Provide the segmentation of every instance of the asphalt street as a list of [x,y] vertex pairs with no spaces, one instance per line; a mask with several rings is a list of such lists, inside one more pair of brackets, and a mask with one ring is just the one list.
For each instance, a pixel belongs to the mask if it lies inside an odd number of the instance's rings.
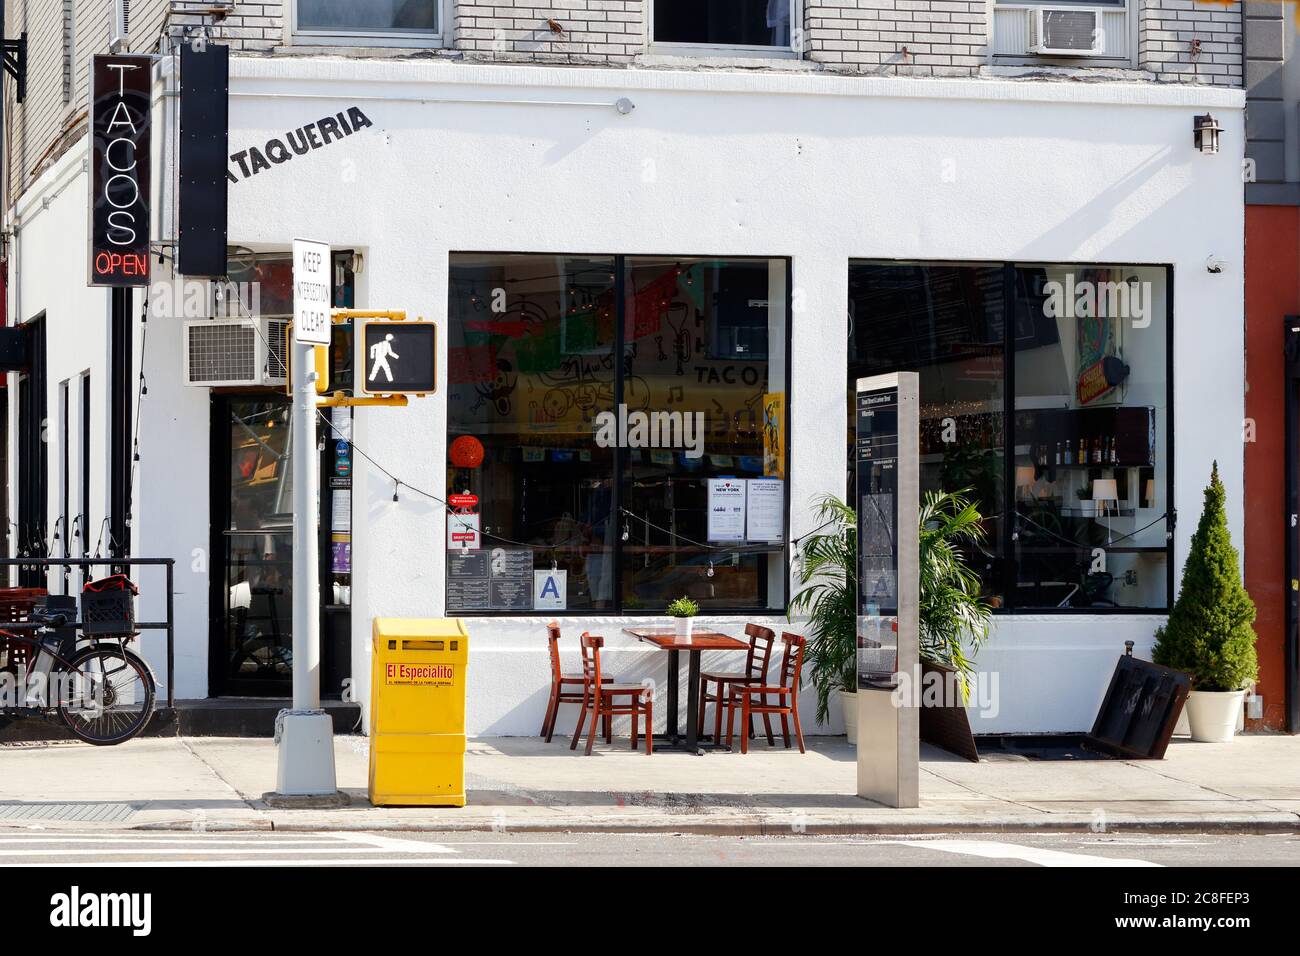
[[874,837],[775,836],[744,837],[649,834],[339,832],[301,833],[254,831],[213,833],[122,831],[78,832],[32,829],[0,832],[0,866],[174,867],[383,866],[478,867],[545,866],[1013,866],[1067,867],[1300,866],[1300,834],[1255,835],[1061,834],[1010,836],[989,833]]

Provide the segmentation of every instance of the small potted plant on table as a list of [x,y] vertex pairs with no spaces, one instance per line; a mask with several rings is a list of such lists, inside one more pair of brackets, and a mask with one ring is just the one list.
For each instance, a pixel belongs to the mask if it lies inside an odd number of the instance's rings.
[[1231,543],[1225,511],[1225,490],[1219,478],[1216,461],[1205,497],[1205,505],[1184,566],[1180,591],[1166,625],[1158,629],[1152,656],[1154,662],[1191,675],[1193,687],[1186,706],[1192,739],[1199,742],[1226,742],[1233,739],[1246,688],[1257,679],[1256,636],[1252,627],[1257,611],[1242,582],[1237,551]]
[[681,639],[687,641],[691,640],[693,625],[693,619],[699,612],[699,604],[684,596],[676,599],[669,604],[666,610],[667,616],[674,618],[676,636]]

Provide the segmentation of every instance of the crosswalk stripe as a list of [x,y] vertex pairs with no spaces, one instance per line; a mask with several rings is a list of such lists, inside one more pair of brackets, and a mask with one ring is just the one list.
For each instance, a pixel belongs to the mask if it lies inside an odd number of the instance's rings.
[[1157,867],[1161,864],[1131,858],[1119,858],[1053,850],[1040,847],[989,841],[943,840],[891,840],[882,842],[955,854],[973,856],[991,859],[1016,859],[1046,867]]

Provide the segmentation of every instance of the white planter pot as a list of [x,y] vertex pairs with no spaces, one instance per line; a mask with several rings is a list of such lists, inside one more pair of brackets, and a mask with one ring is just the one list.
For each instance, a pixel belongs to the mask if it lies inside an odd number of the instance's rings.
[[691,639],[693,627],[693,618],[674,618],[675,633],[676,637],[684,641],[688,641]]
[[1186,708],[1192,741],[1201,742],[1229,742],[1233,738],[1244,701],[1245,691],[1215,692],[1193,690],[1188,697]]
[[856,693],[840,690],[836,692],[840,702],[848,743],[856,745],[857,739],[858,705]]

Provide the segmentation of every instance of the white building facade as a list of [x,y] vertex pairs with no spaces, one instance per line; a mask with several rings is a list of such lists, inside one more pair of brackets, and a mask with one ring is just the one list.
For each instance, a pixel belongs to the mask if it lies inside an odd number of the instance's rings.
[[[801,55],[784,68],[736,61],[704,69],[679,51],[633,53],[629,62],[456,62],[445,57],[233,54],[231,58],[229,240],[240,278],[259,280],[258,315],[271,315],[292,238],[327,241],[337,254],[337,304],[404,311],[439,325],[438,392],[401,408],[361,408],[323,437],[325,546],[344,545],[321,572],[334,644],[322,691],[347,674],[365,706],[373,617],[469,617],[471,734],[536,734],[550,686],[545,624],[558,619],[571,663],[582,631],[606,636],[606,666],[622,680],[663,679],[665,657],[623,633],[684,593],[702,603],[702,625],[738,634],[748,621],[801,632],[786,616],[796,539],[817,529],[816,498],[847,493],[849,384],[855,375],[910,368],[922,371],[923,471],[932,488],[969,489],[986,517],[987,542],[972,557],[998,613],[977,664],[993,694],[970,709],[976,734],[1087,731],[1126,640],[1144,656],[1173,595],[1213,461],[1225,480],[1234,540],[1242,530],[1242,276],[1244,103],[1239,73],[1205,73],[1206,82],[1156,83],[1130,46],[1092,82],[1025,77],[982,39],[938,76],[870,75],[879,65]],[[135,330],[133,357],[148,389],[139,397],[131,527],[132,553],[177,558],[176,696],[278,694],[288,637],[278,629],[282,523],[283,427],[276,418],[284,389],[188,385],[187,317],[154,310]],[[60,408],[62,382],[107,382],[106,293],[85,289],[85,137],[31,183],[12,206],[10,324],[46,319],[48,409]],[[599,442],[600,412],[700,412],[703,440]],[[738,531],[710,518],[718,480],[747,484],[750,512]],[[447,499],[473,492],[478,536],[453,542]],[[801,4],[815,49],[884,42],[827,37],[819,4]],[[1194,118],[1210,113],[1223,129],[1217,154],[1193,147]],[[535,589],[534,571],[563,571],[560,603]],[[161,192],[159,238],[170,238],[173,192]],[[90,517],[105,513],[102,469],[94,469]],[[66,516],[60,482],[50,482],[47,514]],[[16,462],[20,412],[10,403],[10,462]],[[91,421],[92,460],[104,460],[104,431]],[[484,59],[525,59],[527,49],[497,46]],[[1087,286],[1113,298],[1099,307],[1072,295]],[[146,636],[143,649],[160,671],[161,638]],[[160,145],[157,166],[168,183],[175,155]],[[705,655],[705,666],[733,670],[739,661]],[[163,131],[171,103],[160,94],[155,117]],[[1059,289],[1071,293],[1065,313],[1050,304]],[[806,729],[816,701],[805,689]]]

